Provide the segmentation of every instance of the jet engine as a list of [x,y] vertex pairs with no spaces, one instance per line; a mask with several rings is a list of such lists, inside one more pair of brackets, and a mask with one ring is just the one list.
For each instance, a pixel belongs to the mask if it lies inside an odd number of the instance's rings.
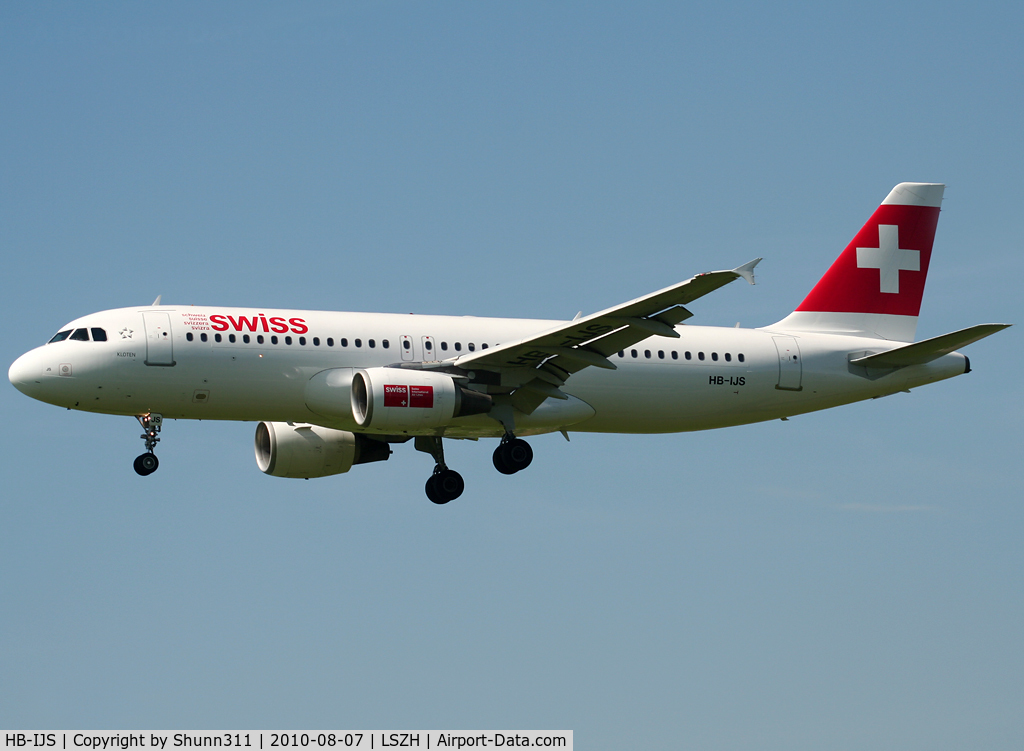
[[257,425],[255,437],[255,453],[258,466],[264,473],[278,477],[303,478],[322,477],[347,472],[355,464],[387,460],[392,452],[387,444],[358,434],[300,423],[262,422]]
[[351,397],[352,415],[359,426],[375,430],[405,431],[446,426],[455,418],[488,413],[493,405],[491,396],[460,386],[450,375],[429,371],[382,367],[356,371],[351,381]]

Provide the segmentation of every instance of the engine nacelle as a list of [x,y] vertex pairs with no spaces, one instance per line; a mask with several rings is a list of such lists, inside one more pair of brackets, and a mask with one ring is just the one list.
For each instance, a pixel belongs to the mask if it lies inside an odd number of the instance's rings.
[[387,460],[392,452],[387,444],[355,433],[299,423],[262,422],[257,425],[255,437],[255,453],[258,466],[264,473],[278,477],[295,478],[322,477],[347,472],[355,464]]
[[375,430],[405,431],[446,426],[457,418],[490,412],[493,402],[489,395],[462,387],[448,374],[422,370],[382,367],[356,371],[351,381],[351,399],[352,415],[359,426]]

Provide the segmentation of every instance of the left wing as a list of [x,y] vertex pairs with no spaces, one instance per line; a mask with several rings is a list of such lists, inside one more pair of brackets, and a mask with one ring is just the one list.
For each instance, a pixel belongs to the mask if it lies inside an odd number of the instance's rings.
[[[661,290],[588,316],[582,317],[526,339],[507,343],[448,361],[461,369],[494,370],[510,376],[502,379],[502,385],[516,386],[513,403],[519,409],[530,414],[546,397],[567,398],[558,388],[571,374],[589,366],[617,369],[608,356],[653,335],[678,338],[674,326],[693,315],[683,306],[739,278],[754,284],[753,268],[763,259],[758,258],[733,270],[705,273]],[[519,395],[523,389],[532,393]]]

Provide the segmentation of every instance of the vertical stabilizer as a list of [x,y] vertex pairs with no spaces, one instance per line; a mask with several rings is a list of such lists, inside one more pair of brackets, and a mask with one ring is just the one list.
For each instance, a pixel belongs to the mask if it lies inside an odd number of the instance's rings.
[[894,188],[796,310],[769,329],[827,332],[913,342],[944,189],[943,184],[921,183],[901,183]]

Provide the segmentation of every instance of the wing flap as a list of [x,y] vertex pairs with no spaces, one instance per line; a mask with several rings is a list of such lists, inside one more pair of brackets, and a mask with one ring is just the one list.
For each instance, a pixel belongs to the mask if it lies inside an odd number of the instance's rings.
[[1009,327],[1009,324],[982,324],[883,352],[850,360],[850,364],[873,368],[896,368],[927,363]]

